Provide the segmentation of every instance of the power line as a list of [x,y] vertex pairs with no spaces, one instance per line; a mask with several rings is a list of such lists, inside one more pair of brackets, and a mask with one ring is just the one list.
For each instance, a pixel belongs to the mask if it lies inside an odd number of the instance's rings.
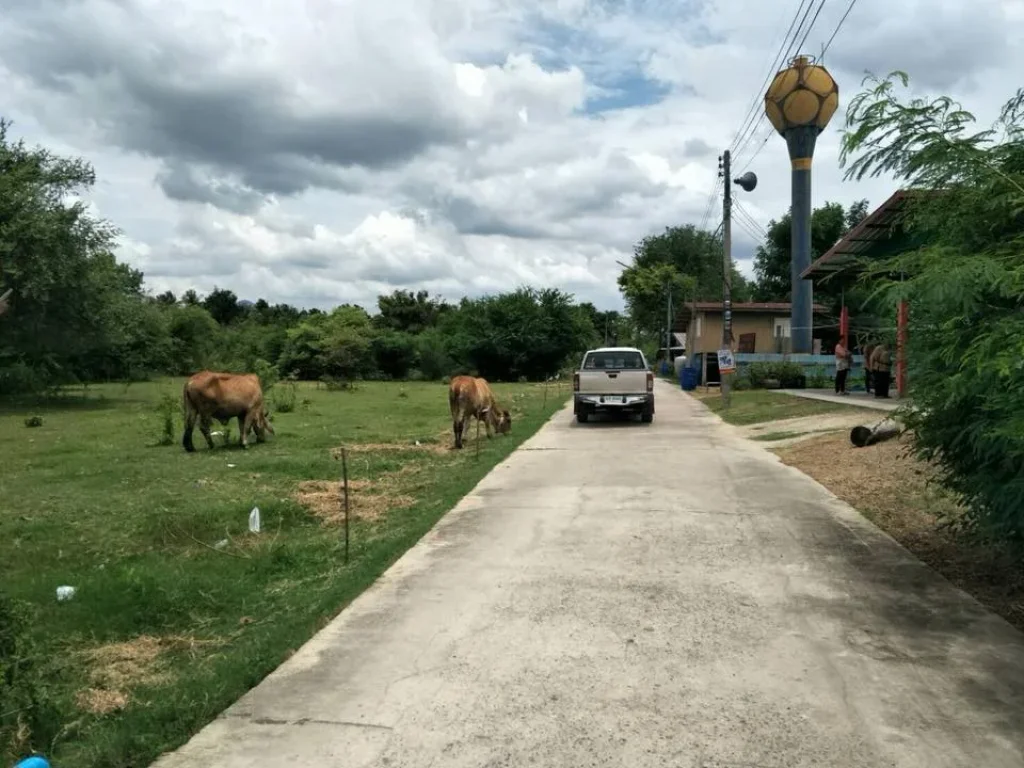
[[797,49],[802,49],[822,10],[827,0],[821,0],[814,15]]
[[747,125],[755,112],[760,101],[760,97],[773,75],[777,70],[783,50],[803,7],[805,2],[808,2],[808,11],[813,0],[801,0],[796,10],[773,61],[769,68],[769,72],[761,86],[755,94],[754,98],[744,117],[741,121],[741,127],[737,131],[731,144],[736,154],[741,138],[745,134]]
[[721,183],[721,178],[716,175],[716,181],[709,195],[701,221],[699,228],[701,230],[705,230],[713,214],[715,202],[718,200],[718,193]]
[[[805,31],[802,29],[814,4],[814,0],[808,0],[808,4],[792,38],[786,48],[784,59],[788,59],[793,50],[799,51],[798,47],[794,48],[798,36],[804,31],[804,36],[801,42],[801,46],[811,31],[826,0],[821,0],[817,12]],[[767,118],[762,110],[748,132],[744,141],[740,142],[733,154],[738,157],[749,143],[761,122]],[[770,71],[769,78],[773,75]],[[767,78],[765,84],[769,83]],[[799,7],[797,13],[799,14]]]
[[773,127],[769,126],[767,131],[763,139],[755,152],[748,160],[740,172],[740,175],[742,175],[766,146],[772,135]]
[[753,232],[751,228],[741,217],[738,217],[733,220],[740,226],[741,230],[742,229],[756,242],[760,241],[762,238],[754,232]]
[[851,0],[846,11],[840,20],[822,51],[821,56],[823,58],[841,28],[858,0]]
[[734,210],[744,219],[745,219],[752,228],[763,236],[767,235],[766,231],[748,211],[741,205],[737,201],[734,204]]
[[745,208],[737,204],[734,204],[734,212],[738,214],[737,221],[744,220],[748,227],[754,231],[758,235],[758,239],[763,240],[767,240],[767,232]]

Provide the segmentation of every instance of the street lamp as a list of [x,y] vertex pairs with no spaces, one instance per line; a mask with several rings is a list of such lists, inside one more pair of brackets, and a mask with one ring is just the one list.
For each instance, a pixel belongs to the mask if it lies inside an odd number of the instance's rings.
[[810,266],[811,228],[811,166],[817,137],[828,124],[838,107],[838,85],[824,67],[813,63],[811,57],[802,55],[794,58],[789,67],[777,73],[765,94],[765,112],[772,125],[786,141],[792,167],[791,284],[792,297],[791,324],[792,353],[803,354],[812,353],[813,299],[811,282],[801,278],[801,274]]

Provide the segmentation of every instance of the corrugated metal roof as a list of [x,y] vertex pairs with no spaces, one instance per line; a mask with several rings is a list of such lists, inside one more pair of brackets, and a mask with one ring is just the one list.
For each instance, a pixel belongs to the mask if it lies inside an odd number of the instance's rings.
[[806,279],[840,271],[848,267],[859,257],[870,251],[872,247],[881,241],[890,237],[904,209],[907,199],[913,192],[906,190],[898,190],[840,240],[802,272],[801,277]]
[[[733,303],[730,309],[734,312],[790,312],[792,307],[791,303],[785,302],[757,302],[753,303]],[[723,307],[721,300],[716,302],[703,302],[689,303],[684,306],[685,309],[695,309],[699,311],[721,311]],[[824,312],[826,308],[821,305],[814,304],[814,312]]]

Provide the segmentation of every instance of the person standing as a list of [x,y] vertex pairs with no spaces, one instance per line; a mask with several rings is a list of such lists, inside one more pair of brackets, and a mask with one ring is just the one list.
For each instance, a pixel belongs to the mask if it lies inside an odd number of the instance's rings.
[[891,378],[891,368],[892,362],[891,355],[885,342],[880,342],[873,350],[871,354],[871,368],[876,398],[889,398],[889,390]]
[[836,368],[835,387],[835,393],[841,395],[848,395],[846,388],[846,383],[851,363],[852,357],[846,345],[846,339],[842,338],[836,345],[834,351]]
[[874,387],[874,381],[871,366],[871,355],[876,345],[873,343],[869,342],[862,345],[862,350],[864,366],[865,388],[865,393],[870,394]]

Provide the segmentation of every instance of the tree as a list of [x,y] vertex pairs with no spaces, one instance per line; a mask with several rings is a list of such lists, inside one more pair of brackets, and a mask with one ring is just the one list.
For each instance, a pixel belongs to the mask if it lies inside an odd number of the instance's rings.
[[[789,302],[791,298],[791,213],[787,212],[778,220],[773,220],[768,224],[766,241],[758,247],[754,259],[755,279],[753,289],[753,300],[765,302]],[[827,202],[812,212],[811,227],[811,255],[812,261],[822,255],[837,242],[853,227],[866,217],[868,212],[868,200],[858,200],[845,210],[841,203]]]
[[[634,263],[620,274],[618,281],[633,319],[639,327],[650,334],[663,333],[666,303],[666,284],[672,285],[674,306],[697,300],[720,301],[723,294],[723,245],[720,236],[698,229],[693,225],[667,228],[663,233],[646,237],[634,247]],[[750,291],[746,280],[733,264],[731,280],[733,302],[749,301]]]
[[908,300],[910,309],[907,363],[914,408],[904,415],[918,456],[935,464],[941,482],[965,504],[965,512],[953,522],[965,528],[1020,545],[1024,535],[1024,335],[1024,88],[1008,101],[993,129],[972,132],[973,116],[949,98],[901,100],[896,86],[907,87],[907,76],[896,71],[884,79],[867,78],[872,84],[851,102],[842,139],[841,161],[849,178],[891,174],[911,192],[901,224],[924,246],[866,267],[864,282],[886,298],[892,311],[899,300]]
[[441,298],[430,298],[427,291],[420,291],[414,294],[410,291],[396,290],[391,294],[378,296],[379,314],[375,317],[376,324],[381,328],[413,334],[417,334],[436,325],[442,314],[452,308]]
[[514,292],[477,299],[463,299],[458,308],[444,318],[441,327],[447,338],[449,357],[460,363],[463,370],[498,380],[514,380],[524,377],[531,380],[540,380],[556,374],[561,366],[597,342],[597,335],[586,312],[572,302],[572,296],[555,289],[520,288]]
[[619,344],[621,317],[620,313],[616,311],[599,311],[590,301],[579,304],[580,309],[587,315],[601,341],[611,346]]
[[666,317],[668,309],[668,295],[671,291],[673,303],[676,308],[690,297],[696,296],[697,280],[694,276],[681,274],[674,264],[661,263],[645,267],[637,266],[624,271],[620,276],[619,283],[631,316],[639,326],[663,339]]
[[19,382],[45,386],[77,379],[76,364],[105,343],[104,334],[111,329],[109,308],[119,296],[140,294],[141,275],[115,263],[112,255],[118,230],[108,222],[91,217],[83,200],[67,203],[68,195],[88,189],[96,181],[92,166],[80,159],[59,157],[42,148],[29,149],[23,142],[8,141],[9,122],[0,118],[0,276],[3,293],[10,289],[17,311],[5,313],[0,320],[0,389],[16,386],[11,371],[17,369]]
[[232,291],[215,287],[213,291],[202,301],[202,305],[220,325],[227,326],[244,315],[246,310],[239,302],[236,294]]

